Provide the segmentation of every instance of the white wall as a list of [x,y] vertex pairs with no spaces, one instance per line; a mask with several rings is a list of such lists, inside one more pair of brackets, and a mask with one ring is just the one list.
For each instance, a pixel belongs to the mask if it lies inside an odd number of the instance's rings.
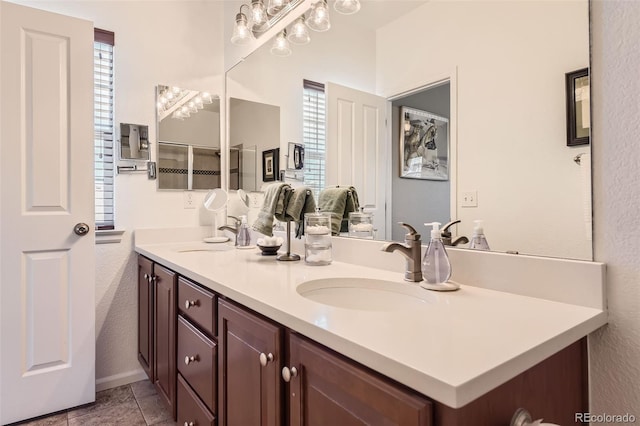
[[[149,125],[152,148],[152,158],[156,159],[155,88],[156,84],[168,84],[222,95],[223,77],[222,3],[206,1],[37,1],[23,0],[18,3],[68,15],[92,20],[96,27],[115,32],[115,123],[129,122]],[[96,245],[97,266],[96,271],[96,374],[99,388],[108,385],[111,381],[141,371],[137,359],[137,266],[132,244],[132,231],[137,228],[194,226],[199,222],[198,209],[183,210],[183,192],[156,192],[156,182],[147,179],[146,174],[123,174],[116,177],[116,228],[126,230],[122,244]],[[197,193],[198,201],[203,198],[202,193]]]
[[590,337],[591,413],[631,413],[640,419],[640,259],[640,229],[638,220],[640,209],[640,151],[637,144],[640,133],[640,80],[637,73],[640,68],[640,25],[640,1],[596,0],[592,2],[592,68],[594,219],[594,238],[595,260],[606,263],[609,309],[609,325]]
[[390,96],[428,82],[430,77],[457,71],[458,163],[457,195],[467,191],[478,191],[478,208],[460,208],[460,195],[458,199],[457,218],[463,221],[458,227],[458,234],[471,236],[474,219],[484,219],[488,239],[493,249],[571,258],[591,259],[592,255],[584,215],[580,169],[572,160],[578,152],[589,151],[588,147],[566,148],[564,73],[588,66],[588,11],[586,1],[445,1],[429,2],[412,13],[380,29],[377,36],[377,94]]

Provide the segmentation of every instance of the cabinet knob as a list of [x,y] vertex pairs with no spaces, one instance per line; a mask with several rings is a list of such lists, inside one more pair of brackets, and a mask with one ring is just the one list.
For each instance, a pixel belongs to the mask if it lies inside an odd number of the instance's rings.
[[184,426],[195,426],[195,423],[193,422],[184,422]]
[[199,359],[198,355],[194,355],[196,356],[185,356],[184,360],[185,364],[185,365],[189,365],[190,363],[198,361]]
[[187,300],[186,300],[184,305],[187,310],[191,307],[193,306],[197,306],[198,304],[198,300],[193,301]]
[[269,362],[273,361],[274,357],[272,353],[264,354],[266,353],[260,353],[259,358],[261,366],[265,367]]
[[146,272],[144,275],[144,279],[147,280],[149,279],[149,276]]
[[289,368],[285,366],[282,370],[282,376],[284,380],[284,381],[288,383],[292,378],[297,377],[298,372],[296,368],[297,367],[293,367]]

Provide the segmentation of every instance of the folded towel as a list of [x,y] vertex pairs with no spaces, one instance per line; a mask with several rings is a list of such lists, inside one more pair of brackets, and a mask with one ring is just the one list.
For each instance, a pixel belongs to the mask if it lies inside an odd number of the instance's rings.
[[296,237],[299,238],[304,234],[304,214],[315,212],[316,204],[311,189],[306,187],[298,187],[293,190],[286,207],[286,216],[282,219],[278,218],[279,220],[288,221],[296,221]]
[[277,183],[268,186],[266,189],[263,205],[253,226],[254,230],[264,235],[271,236],[273,235],[273,226],[274,216],[283,216],[290,195],[292,190],[290,185],[285,183]]
[[343,223],[343,219],[348,219],[348,213],[359,211],[359,203],[356,188],[352,187],[341,187],[327,188],[320,192],[318,204],[321,212],[327,212],[331,213],[332,235],[338,235],[341,231],[346,232],[348,228],[348,221]]

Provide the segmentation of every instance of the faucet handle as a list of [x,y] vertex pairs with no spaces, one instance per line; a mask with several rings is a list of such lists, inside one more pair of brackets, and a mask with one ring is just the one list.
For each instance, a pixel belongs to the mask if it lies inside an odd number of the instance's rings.
[[233,219],[236,226],[238,226],[241,222],[239,218],[235,216],[231,215],[227,215],[227,219]]
[[405,236],[405,240],[420,240],[421,236],[421,235],[417,233],[416,229],[412,226],[406,223],[402,222],[397,223],[406,228],[408,232]]

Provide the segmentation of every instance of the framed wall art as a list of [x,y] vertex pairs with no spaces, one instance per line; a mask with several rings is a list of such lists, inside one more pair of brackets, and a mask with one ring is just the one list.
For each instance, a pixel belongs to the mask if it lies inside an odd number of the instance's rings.
[[262,176],[264,182],[268,182],[278,180],[279,166],[279,147],[274,149],[266,150],[262,152]]
[[567,146],[585,145],[590,143],[590,85],[588,68],[587,68],[565,74],[566,86],[567,134]]
[[400,170],[400,177],[405,178],[448,181],[449,157],[449,119],[425,111],[403,106],[401,109],[399,155],[401,161]]

